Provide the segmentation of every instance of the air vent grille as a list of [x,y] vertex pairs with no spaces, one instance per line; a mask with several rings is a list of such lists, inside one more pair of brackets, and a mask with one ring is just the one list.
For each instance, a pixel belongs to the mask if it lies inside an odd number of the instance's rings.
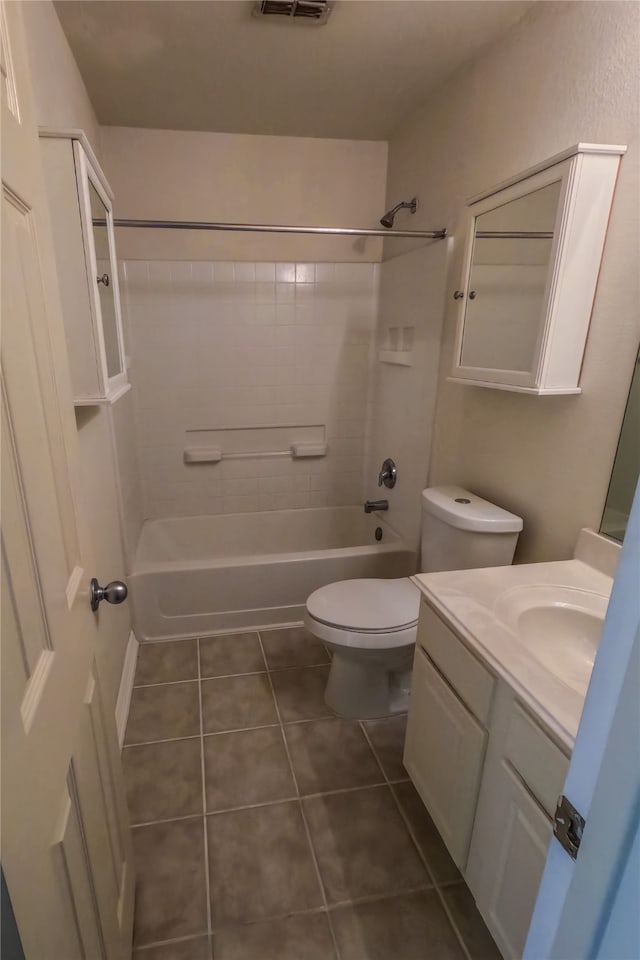
[[257,17],[268,16],[279,16],[302,21],[311,22],[318,25],[326,23],[331,11],[333,4],[330,0],[256,0],[253,10],[253,15]]

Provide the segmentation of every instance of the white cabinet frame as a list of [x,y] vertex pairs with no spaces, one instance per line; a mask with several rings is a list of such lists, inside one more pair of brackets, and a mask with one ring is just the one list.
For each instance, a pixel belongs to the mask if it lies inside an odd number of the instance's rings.
[[[623,146],[581,143],[468,201],[464,223],[465,253],[457,319],[453,369],[450,380],[471,385],[534,394],[580,394],[579,379],[620,159],[627,149]],[[465,365],[463,361],[463,340],[474,247],[476,218],[501,205],[529,194],[557,181],[561,183],[550,258],[542,306],[539,317],[534,360],[529,372]]]
[[[56,256],[66,260],[66,269],[59,263],[60,290],[64,311],[75,405],[90,405],[114,402],[129,389],[125,357],[112,206],[113,194],[84,133],[79,130],[41,128],[39,132],[43,145],[43,161],[48,188]],[[112,287],[118,364],[118,372],[109,377],[102,311],[97,281],[98,271],[92,218],[90,189],[92,185],[104,207],[109,255],[109,281]],[[46,142],[65,141],[70,145],[68,163],[60,154],[46,151]],[[70,254],[74,257],[72,272],[68,268]],[[76,193],[77,206],[71,199],[71,189]],[[86,278],[86,285],[80,282],[81,270]],[[84,263],[80,259],[80,247]]]

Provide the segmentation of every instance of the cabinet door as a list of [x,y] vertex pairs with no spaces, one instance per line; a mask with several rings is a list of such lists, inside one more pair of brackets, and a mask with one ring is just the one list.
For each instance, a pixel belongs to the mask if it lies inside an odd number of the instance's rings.
[[125,367],[117,269],[111,200],[99,175],[89,160],[82,146],[78,141],[74,141],[74,152],[80,199],[80,210],[85,248],[85,261],[103,383],[103,395],[109,399],[115,399],[127,384]]
[[417,647],[415,656],[410,707],[405,746],[404,764],[458,867],[463,868],[466,861],[488,734],[471,714],[442,677],[422,650]]
[[[491,829],[485,829],[479,822],[475,831],[469,860],[472,890],[476,897],[478,906],[503,956],[509,960],[516,960],[522,956],[552,833],[551,821],[507,763],[503,761],[499,780],[494,793],[494,815]],[[478,883],[477,868],[481,864],[482,880]]]

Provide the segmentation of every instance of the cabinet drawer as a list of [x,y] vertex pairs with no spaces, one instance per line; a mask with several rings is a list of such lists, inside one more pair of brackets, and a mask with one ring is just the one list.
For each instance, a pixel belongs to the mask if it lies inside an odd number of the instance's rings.
[[415,656],[410,707],[405,744],[404,762],[417,790],[431,815],[455,863],[462,869],[466,862],[488,735],[443,679],[423,651],[417,648]]
[[522,778],[533,795],[551,818],[554,816],[558,797],[562,791],[569,760],[548,736],[523,709],[520,705],[515,704],[509,725],[505,753],[505,757]]
[[417,635],[417,644],[425,650],[467,706],[482,723],[487,725],[496,682],[495,678],[465,646],[424,601],[421,606]]

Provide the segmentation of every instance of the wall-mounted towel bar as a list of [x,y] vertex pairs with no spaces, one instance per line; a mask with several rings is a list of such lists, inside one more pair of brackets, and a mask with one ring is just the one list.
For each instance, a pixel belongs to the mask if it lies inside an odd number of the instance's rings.
[[289,457],[293,459],[300,459],[324,457],[327,453],[328,447],[326,443],[295,443],[287,450],[244,451],[224,453],[218,448],[204,449],[200,448],[186,449],[183,458],[185,464],[202,463],[217,463],[223,460],[254,459],[266,458]]

